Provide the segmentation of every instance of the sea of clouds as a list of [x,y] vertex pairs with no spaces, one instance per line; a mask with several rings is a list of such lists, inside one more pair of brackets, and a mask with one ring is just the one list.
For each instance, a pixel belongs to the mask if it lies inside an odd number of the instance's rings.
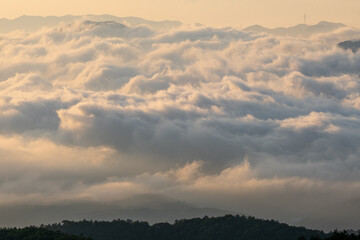
[[49,204],[64,201],[82,200],[99,202],[120,200],[139,195],[158,194],[199,206],[211,207],[325,229],[358,227],[360,207],[360,54],[338,48],[336,43],[346,40],[360,38],[360,30],[344,27],[329,33],[315,34],[307,38],[298,38],[243,31],[229,27],[182,26],[166,31],[155,30],[145,26],[130,27],[114,22],[77,21],[71,24],[61,24],[53,28],[43,28],[34,32],[16,31],[0,35],[0,173],[0,205],[39,203]]

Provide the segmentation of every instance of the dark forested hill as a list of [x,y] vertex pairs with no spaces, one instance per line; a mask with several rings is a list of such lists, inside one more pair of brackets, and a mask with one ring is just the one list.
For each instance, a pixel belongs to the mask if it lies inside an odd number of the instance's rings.
[[92,238],[95,240],[146,240],[170,240],[185,239],[190,240],[194,239],[221,240],[241,239],[248,240],[297,240],[302,236],[309,240],[312,237],[325,238],[326,234],[320,231],[309,230],[302,227],[294,227],[271,220],[261,220],[253,217],[228,215],[221,217],[211,217],[197,218],[186,220],[177,220],[174,224],[164,223],[155,224],[151,226],[146,222],[115,220],[111,222],[99,221],[88,221],[84,220],[79,222],[68,221],[64,221],[60,224],[55,224],[47,226],[47,228],[71,234],[81,235]]
[[233,239],[242,240],[300,240],[360,240],[360,235],[355,232],[340,232],[336,231],[330,234],[326,234],[320,231],[309,230],[302,227],[294,227],[271,220],[261,220],[253,217],[228,215],[223,217],[208,217],[177,221],[173,224],[165,223],[160,223],[150,226],[147,222],[115,220],[111,222],[101,221],[88,221],[84,220],[79,222],[68,221],[64,221],[60,224],[56,224],[38,227],[12,228],[0,228],[0,240],[127,240],[131,239],[142,240],[186,240],[216,240],[229,240]]
[[0,240],[90,240],[89,238],[81,237],[68,234],[54,231],[45,228],[31,227],[28,227],[20,229],[14,228],[0,229]]
[[346,50],[351,49],[354,53],[358,51],[360,48],[360,40],[348,40],[350,41],[346,41],[338,43],[338,46]]

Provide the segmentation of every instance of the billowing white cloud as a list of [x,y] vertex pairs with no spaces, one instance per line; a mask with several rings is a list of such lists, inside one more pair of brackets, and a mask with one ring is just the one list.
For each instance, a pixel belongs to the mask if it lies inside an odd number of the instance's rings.
[[[1,161],[0,188],[1,204],[29,202],[51,203],[82,200],[101,201],[119,200],[142,194],[160,194],[201,206],[213,207],[291,222],[290,219],[303,219],[302,224],[324,228],[349,226],[352,222],[342,220],[329,224],[322,218],[317,225],[312,221],[320,215],[312,215],[312,209],[351,201],[359,197],[360,177],[360,93],[360,54],[342,50],[335,45],[340,41],[360,36],[360,30],[345,28],[305,38],[297,38],[244,32],[231,28],[210,28],[198,26],[183,26],[163,32],[144,26],[128,27],[119,23],[85,21],[45,28],[32,33],[19,31],[0,35],[0,151]],[[347,204],[355,213],[360,206]]]

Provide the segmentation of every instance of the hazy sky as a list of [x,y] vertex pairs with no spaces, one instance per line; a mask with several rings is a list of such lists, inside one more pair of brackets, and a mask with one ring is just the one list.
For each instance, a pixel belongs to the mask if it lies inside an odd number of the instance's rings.
[[356,0],[135,0],[131,1],[117,0],[57,0],[49,1],[35,0],[31,1],[23,0],[14,0],[12,1],[2,1],[0,5],[0,17],[11,18],[15,18],[22,15],[38,15],[42,16],[53,15],[76,14],[110,14],[120,16],[136,16],[154,20],[162,20],[167,19],[178,20],[187,23],[199,22],[208,25],[229,25],[237,27],[259,24],[271,27],[295,25],[303,22],[304,13],[307,13],[308,23],[314,24],[322,20],[345,23],[345,24],[359,27],[358,14],[360,7],[360,1]]

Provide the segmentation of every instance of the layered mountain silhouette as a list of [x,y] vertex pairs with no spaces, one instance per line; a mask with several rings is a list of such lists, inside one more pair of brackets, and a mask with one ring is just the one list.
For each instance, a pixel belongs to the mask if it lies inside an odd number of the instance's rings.
[[142,18],[132,17],[118,17],[110,15],[91,15],[75,16],[71,15],[61,16],[49,16],[45,17],[37,16],[28,16],[24,15],[15,19],[0,19],[0,33],[6,33],[17,30],[32,31],[38,30],[43,27],[54,27],[61,23],[72,23],[75,21],[105,22],[114,22],[119,23],[125,25],[129,27],[134,27],[142,25],[146,25],[150,27],[155,30],[168,30],[177,27],[181,25],[181,23],[177,21],[154,21],[146,20]]
[[73,201],[43,205],[32,204],[22,205],[16,205],[0,206],[0,226],[10,227],[17,226],[39,225],[45,223],[59,222],[65,219],[78,220],[86,219],[103,220],[110,220],[119,218],[124,219],[134,219],[144,221],[151,223],[162,222],[168,221],[173,222],[177,219],[200,217],[205,216],[220,216],[232,213],[228,211],[212,208],[202,208],[194,206],[185,202],[173,200],[164,196],[155,195],[138,195],[118,201],[108,202]]
[[[32,31],[36,31],[43,27],[54,27],[61,23],[72,23],[76,21],[105,22],[114,22],[122,24],[129,27],[136,27],[141,25],[145,25],[155,30],[166,31],[181,26],[182,23],[178,21],[153,21],[135,17],[120,17],[109,15],[82,15],[76,16],[72,15],[58,16],[48,16],[44,17],[40,16],[29,16],[25,15],[14,19],[8,19],[4,18],[0,19],[0,33],[6,33],[17,30]],[[323,21],[313,25],[300,24],[298,25],[286,28],[282,27],[272,29],[257,25],[250,26],[244,29],[244,31],[265,33],[283,36],[306,37],[313,35],[313,34],[330,32],[339,28],[347,26],[341,23],[335,23]]]
[[282,27],[270,29],[259,25],[255,25],[245,28],[244,31],[255,32],[265,33],[270,34],[281,36],[308,37],[314,34],[330,32],[335,30],[346,26],[346,25],[339,23],[335,23],[323,21],[317,24],[313,25],[301,24],[294,26],[286,28]]

